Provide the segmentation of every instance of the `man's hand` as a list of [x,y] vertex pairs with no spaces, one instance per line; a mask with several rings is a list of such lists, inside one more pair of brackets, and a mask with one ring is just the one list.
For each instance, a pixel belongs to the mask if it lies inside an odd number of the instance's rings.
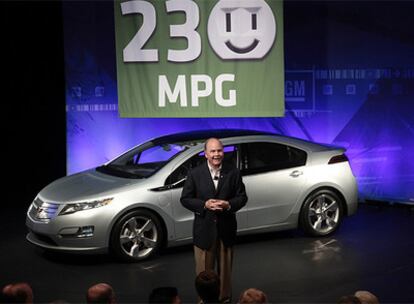
[[228,201],[222,200],[217,200],[215,201],[220,204],[218,205],[223,209],[225,210],[230,209],[230,205]]
[[214,211],[220,211],[225,210],[230,208],[230,205],[228,201],[212,199],[208,199],[205,204],[205,208]]
[[210,199],[205,202],[205,208],[214,211],[221,211],[222,209],[221,204],[219,200],[211,199]]

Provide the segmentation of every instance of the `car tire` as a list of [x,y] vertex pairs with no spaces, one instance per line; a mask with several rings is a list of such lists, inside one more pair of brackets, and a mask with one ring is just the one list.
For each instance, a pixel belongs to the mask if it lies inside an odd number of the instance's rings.
[[112,230],[111,239],[111,249],[114,255],[124,261],[131,262],[135,262],[149,258],[155,255],[161,246],[163,238],[163,232],[162,227],[158,218],[155,214],[147,210],[134,210],[126,214],[119,219]]
[[343,215],[343,201],[336,193],[328,189],[321,189],[314,192],[304,201],[300,215],[300,224],[305,233],[312,236],[326,236],[331,234],[339,228]]

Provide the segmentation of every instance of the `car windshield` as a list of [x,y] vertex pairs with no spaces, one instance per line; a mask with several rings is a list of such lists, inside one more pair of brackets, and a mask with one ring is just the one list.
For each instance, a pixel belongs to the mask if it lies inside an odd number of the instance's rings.
[[104,173],[117,176],[131,178],[145,178],[151,176],[166,164],[172,159],[187,149],[188,149],[191,143],[160,143],[148,142],[142,145],[141,145],[122,155],[108,164],[98,167],[97,170]]

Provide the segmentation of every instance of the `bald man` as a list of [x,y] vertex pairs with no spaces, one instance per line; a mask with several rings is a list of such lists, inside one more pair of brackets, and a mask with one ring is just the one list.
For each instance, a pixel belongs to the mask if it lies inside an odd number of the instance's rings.
[[196,275],[206,270],[214,270],[216,258],[218,262],[218,272],[220,276],[220,301],[225,303],[231,301],[231,279],[233,252],[233,246],[236,240],[237,225],[236,218],[236,212],[242,208],[247,203],[247,197],[239,170],[232,165],[223,163],[224,151],[221,141],[216,138],[210,138],[205,142],[204,149],[206,162],[191,170],[188,174],[181,196],[181,204],[195,214],[193,226],[193,238],[196,269]]
[[115,298],[115,294],[112,287],[108,284],[104,283],[100,283],[92,286],[88,289],[86,297],[87,303],[103,303],[114,304],[116,303]]
[[249,288],[242,292],[239,298],[238,304],[256,303],[268,303],[268,300],[266,295],[262,290],[255,288]]
[[362,290],[356,291],[354,295],[360,300],[362,304],[379,304],[379,300],[378,299],[375,295],[368,291]]

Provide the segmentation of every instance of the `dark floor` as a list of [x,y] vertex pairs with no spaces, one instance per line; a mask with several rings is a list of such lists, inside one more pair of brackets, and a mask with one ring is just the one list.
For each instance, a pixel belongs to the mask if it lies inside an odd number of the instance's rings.
[[[344,220],[340,229],[334,236],[325,238],[307,238],[299,231],[293,231],[252,236],[240,238],[235,250],[233,292],[236,297],[245,288],[256,287],[265,291],[272,303],[335,303],[341,295],[350,294],[359,289],[369,290],[377,295],[382,303],[414,303],[414,210],[406,206],[383,206],[362,204],[357,214]],[[59,299],[63,299],[70,303],[83,302],[85,290],[91,285],[98,282],[107,282],[114,287],[119,303],[130,302],[140,303],[145,302],[151,289],[158,286],[172,285],[177,287],[183,302],[195,302],[196,296],[193,286],[194,273],[192,247],[188,246],[164,250],[159,256],[149,261],[133,264],[120,263],[105,255],[84,256],[66,255],[51,255],[33,247],[25,241],[24,210],[2,211],[3,216],[0,225],[2,235],[0,255],[0,286],[17,281],[27,281],[32,285],[36,302],[41,303]]]

